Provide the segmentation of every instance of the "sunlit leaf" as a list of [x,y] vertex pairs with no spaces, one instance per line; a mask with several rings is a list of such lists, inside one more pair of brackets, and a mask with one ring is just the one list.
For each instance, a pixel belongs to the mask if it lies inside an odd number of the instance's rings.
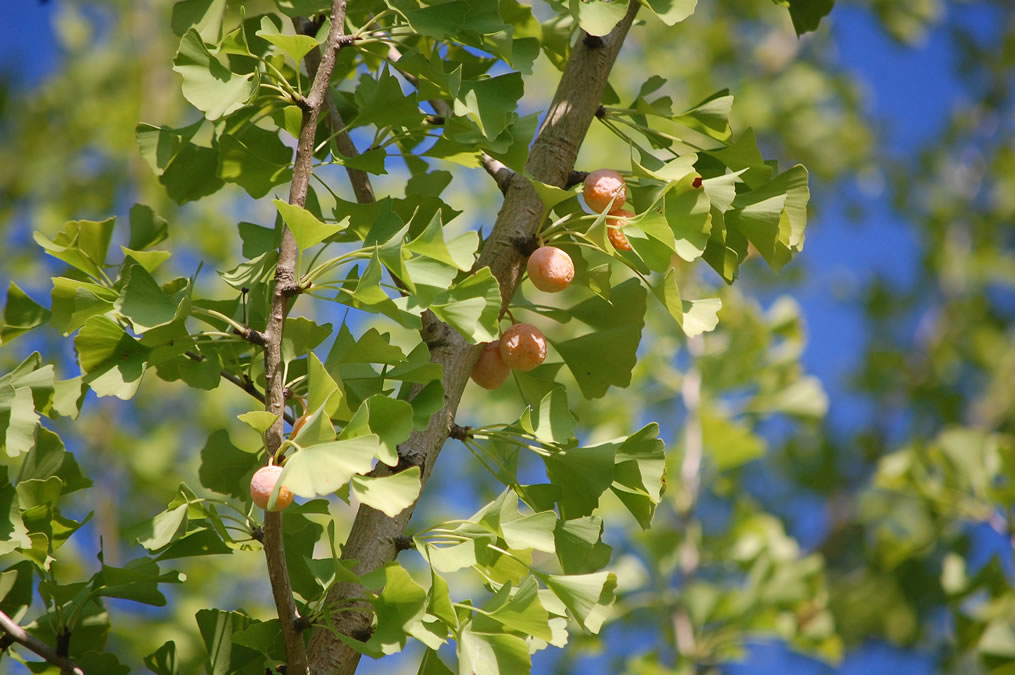
[[345,229],[345,224],[331,224],[323,222],[307,210],[299,206],[289,204],[281,200],[275,199],[273,203],[292,233],[299,247],[304,250],[322,242],[329,237]]
[[343,486],[352,476],[370,471],[379,449],[379,438],[373,434],[355,438],[332,441],[308,446],[293,454],[286,462],[281,484],[287,487],[296,495],[309,498],[329,495]]
[[192,28],[181,39],[180,46],[173,61],[173,69],[183,77],[183,93],[189,102],[204,113],[207,119],[215,120],[237,110],[253,96],[258,86],[257,78],[252,74],[237,74],[232,72],[209,51],[198,31]]
[[605,0],[570,0],[570,10],[584,30],[591,35],[600,36],[607,35],[626,14],[628,7],[624,2],[612,2]]
[[261,19],[260,30],[257,31],[256,35],[275,45],[284,51],[298,65],[305,55],[318,46],[318,41],[314,36],[300,35],[291,35],[281,34],[275,24],[266,16]]
[[541,577],[554,594],[564,603],[577,621],[592,633],[598,633],[606,617],[606,611],[614,600],[613,592],[617,584],[617,578],[613,573],[599,572],[598,573],[579,575],[545,575]]
[[478,632],[467,627],[459,634],[458,643],[459,675],[474,673],[485,673],[491,675],[510,675],[529,672],[531,665],[529,651],[524,640],[516,636],[504,633],[496,633]]
[[360,476],[354,476],[352,480],[352,490],[359,501],[393,518],[416,501],[421,489],[420,478],[421,474],[419,468],[414,466],[393,475],[380,477]]

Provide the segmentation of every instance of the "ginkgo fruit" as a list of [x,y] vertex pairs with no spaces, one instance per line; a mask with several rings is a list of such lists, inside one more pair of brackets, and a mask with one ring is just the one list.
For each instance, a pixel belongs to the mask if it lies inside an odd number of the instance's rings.
[[626,236],[621,230],[627,223],[627,219],[636,216],[634,212],[623,209],[618,209],[613,211],[608,215],[606,220],[608,227],[607,233],[610,242],[615,249],[623,251],[631,251],[632,247]]
[[609,169],[601,169],[589,173],[584,182],[583,191],[584,199],[587,205],[592,211],[600,213],[608,209],[615,210],[621,207],[625,202],[626,196],[625,192],[626,186],[623,176],[616,171]]
[[547,341],[544,335],[532,325],[524,323],[516,323],[504,332],[500,340],[500,354],[505,364],[510,368],[523,371],[529,371],[537,367],[545,360],[547,353]]
[[[263,509],[267,509],[270,497],[283,470],[282,466],[270,465],[259,468],[253,475],[250,484],[250,493],[255,505]],[[287,487],[281,485],[274,507],[271,511],[281,511],[292,503],[294,495]]]
[[571,283],[575,274],[575,269],[572,259],[564,250],[551,246],[544,246],[537,249],[529,258],[527,264],[527,270],[530,280],[537,289],[547,292],[558,292],[567,288]]
[[482,352],[471,373],[471,379],[480,386],[486,389],[495,389],[502,385],[510,373],[510,367],[503,361],[500,350],[500,340],[484,344]]

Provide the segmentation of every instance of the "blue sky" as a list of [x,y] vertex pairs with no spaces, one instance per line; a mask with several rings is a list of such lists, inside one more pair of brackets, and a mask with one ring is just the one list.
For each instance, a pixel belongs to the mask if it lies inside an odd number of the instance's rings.
[[[914,281],[918,252],[911,224],[891,209],[885,197],[861,191],[857,185],[833,186],[814,185],[815,199],[822,199],[821,217],[809,227],[805,252],[798,262],[808,269],[808,284],[793,291],[806,316],[811,339],[804,358],[808,370],[818,376],[831,396],[830,421],[835,428],[851,428],[872,412],[863,401],[845,391],[844,380],[861,358],[864,335],[857,294],[874,275],[882,275],[902,286]],[[931,31],[923,45],[901,47],[885,34],[866,10],[839,2],[828,25],[837,45],[838,61],[868,86],[867,109],[883,131],[888,155],[903,158],[941,129],[954,107],[966,101],[963,84],[953,70],[952,44],[944,25]],[[8,28],[0,45],[0,69],[17,72],[19,81],[30,87],[59,65],[50,18],[58,2],[40,3],[35,0],[5,0],[0,3],[0,23]],[[851,653],[838,671],[790,654],[777,644],[753,644],[746,663],[725,669],[732,675],[780,672],[801,674],[839,672],[850,675],[906,672],[916,674],[933,672],[933,661],[925,655],[908,653],[882,644],[871,644]],[[961,22],[989,41],[997,34],[1000,22],[992,9],[980,3],[948,4],[946,22]],[[847,205],[861,198],[867,207],[859,220],[847,217]],[[535,672],[542,672],[553,659],[538,659]],[[598,672],[601,664],[592,660],[585,672]],[[377,664],[361,672],[386,672]],[[876,232],[880,246],[868,245]]]

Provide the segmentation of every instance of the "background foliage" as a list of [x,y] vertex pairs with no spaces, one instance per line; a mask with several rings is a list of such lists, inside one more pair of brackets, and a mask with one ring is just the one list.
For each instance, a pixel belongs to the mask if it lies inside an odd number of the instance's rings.
[[[603,399],[568,398],[585,446],[628,434],[657,419],[667,448],[667,487],[651,530],[643,531],[619,498],[607,497],[597,513],[607,525],[602,540],[578,555],[609,566],[616,575],[616,603],[600,636],[574,631],[565,649],[537,653],[536,668],[546,672],[691,672],[741,660],[731,672],[777,666],[821,673],[820,663],[902,663],[909,671],[1007,672],[1015,656],[1011,551],[1015,338],[1011,121],[1012,11],[1005,2],[840,2],[816,32],[799,42],[785,8],[753,1],[699,4],[692,17],[672,28],[652,19],[634,29],[610,80],[619,101],[632,101],[654,73],[667,79],[660,90],[681,111],[727,87],[734,94],[729,125],[738,134],[751,128],[766,156],[811,170],[811,248],[776,277],[757,258],[748,261],[736,286],[728,287],[706,266],[682,271],[683,296],[722,299],[717,330],[687,340],[665,315],[648,313],[631,390],[611,389]],[[258,436],[235,417],[252,409],[250,398],[199,369],[178,376],[204,392],[148,376],[130,402],[90,394],[76,420],[54,414],[74,411],[78,387],[34,382],[31,401],[19,394],[17,365],[38,350],[62,381],[79,373],[57,306],[48,325],[15,340],[42,313],[12,290],[0,337],[0,410],[12,410],[4,447],[36,445],[34,463],[11,462],[3,491],[50,528],[49,539],[59,542],[95,512],[59,550],[54,585],[98,580],[143,555],[138,538],[171,563],[133,569],[118,592],[83,607],[96,632],[75,634],[84,642],[104,632],[102,611],[110,612],[107,650],[134,668],[170,639],[183,673],[205,662],[213,616],[204,608],[244,609],[260,621],[273,616],[260,554],[242,550],[190,559],[167,555],[157,538],[186,532],[197,551],[215,520],[197,507],[179,509],[179,484],[202,485],[202,457],[227,443],[239,463],[259,447]],[[274,187],[286,179],[263,166],[215,164],[206,176],[178,175],[137,150],[137,122],[182,129],[200,118],[180,93],[178,21],[170,2],[65,2],[29,16],[52,22],[52,47],[24,52],[54,64],[44,71],[11,67],[0,93],[0,201],[6,248],[0,274],[43,305],[66,265],[42,254],[32,231],[54,241],[66,222],[119,216],[114,242],[139,251],[169,232],[174,254],[159,267],[160,280],[196,275],[195,297],[236,298],[210,270],[231,270],[258,252],[257,231],[234,224],[275,222]],[[953,108],[897,121],[881,115],[848,52],[855,29],[899,58],[933,59],[950,78]],[[470,513],[499,496],[502,486],[456,441],[450,441],[414,519],[415,531]],[[461,233],[489,222],[501,197],[487,175],[444,162],[449,229]],[[524,406],[514,389],[489,395],[470,387],[458,421],[464,425],[516,419]],[[603,125],[593,125],[577,168],[595,168],[628,156],[627,145]],[[540,113],[557,77],[551,54],[534,60],[518,113]],[[311,530],[333,521],[337,540],[345,539],[353,511],[334,498],[324,512],[307,506],[301,521]],[[39,618],[50,588],[18,584],[8,590],[1,609],[28,607],[26,622]],[[373,176],[378,194],[431,193],[435,185],[407,182],[407,172]],[[73,456],[61,454],[54,436],[17,423],[27,406],[45,413]],[[342,325],[345,310],[309,301],[300,307],[312,321]],[[353,199],[339,166],[321,170],[343,199]],[[453,577],[454,588],[481,592],[474,574]],[[21,485],[37,475],[59,475],[60,487]],[[162,512],[167,530],[145,531],[145,519]],[[217,181],[226,182],[213,196],[180,204]],[[399,559],[429,587],[424,567],[403,556]],[[415,345],[410,333],[392,337],[405,354]],[[271,3],[245,3],[248,17],[271,9]],[[420,651],[412,646],[405,668],[415,671]],[[26,532],[10,531],[4,541],[25,544]],[[526,483],[534,469],[523,459],[517,473]],[[555,340],[568,338],[569,325],[553,325]],[[853,261],[872,265],[874,273],[848,268]],[[14,553],[4,567],[28,564]],[[237,138],[233,152],[256,142]],[[121,598],[154,601],[152,609]],[[370,325],[356,318],[356,336]]]

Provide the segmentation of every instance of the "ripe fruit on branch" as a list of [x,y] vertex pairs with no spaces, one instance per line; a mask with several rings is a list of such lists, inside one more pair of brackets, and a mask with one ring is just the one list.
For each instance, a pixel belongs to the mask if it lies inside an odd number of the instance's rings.
[[[621,174],[613,170],[607,169],[601,169],[589,173],[584,182],[583,193],[585,201],[589,208],[595,212],[600,213],[610,208],[614,210],[619,209],[625,202],[625,181]],[[611,207],[610,202],[616,197]]]
[[500,355],[507,366],[516,370],[529,371],[537,367],[544,361],[547,354],[547,341],[544,335],[532,325],[524,323],[516,323],[504,332],[500,340]]
[[607,233],[610,242],[615,249],[623,251],[631,251],[632,247],[626,236],[621,230],[627,223],[627,219],[636,216],[634,212],[623,209],[616,209],[610,213],[606,220],[608,227]]
[[[263,466],[255,472],[250,482],[250,491],[254,504],[263,509],[267,509],[268,502],[283,469],[277,465]],[[292,503],[294,495],[288,488],[282,486],[279,491],[273,511],[281,511]]]
[[547,292],[559,292],[568,287],[574,278],[575,270],[572,259],[564,250],[551,246],[543,246],[532,253],[527,262],[527,269],[530,279],[537,289]]
[[502,385],[510,373],[510,367],[502,360],[500,349],[500,340],[486,343],[480,356],[471,373],[471,379],[483,388],[492,390]]

